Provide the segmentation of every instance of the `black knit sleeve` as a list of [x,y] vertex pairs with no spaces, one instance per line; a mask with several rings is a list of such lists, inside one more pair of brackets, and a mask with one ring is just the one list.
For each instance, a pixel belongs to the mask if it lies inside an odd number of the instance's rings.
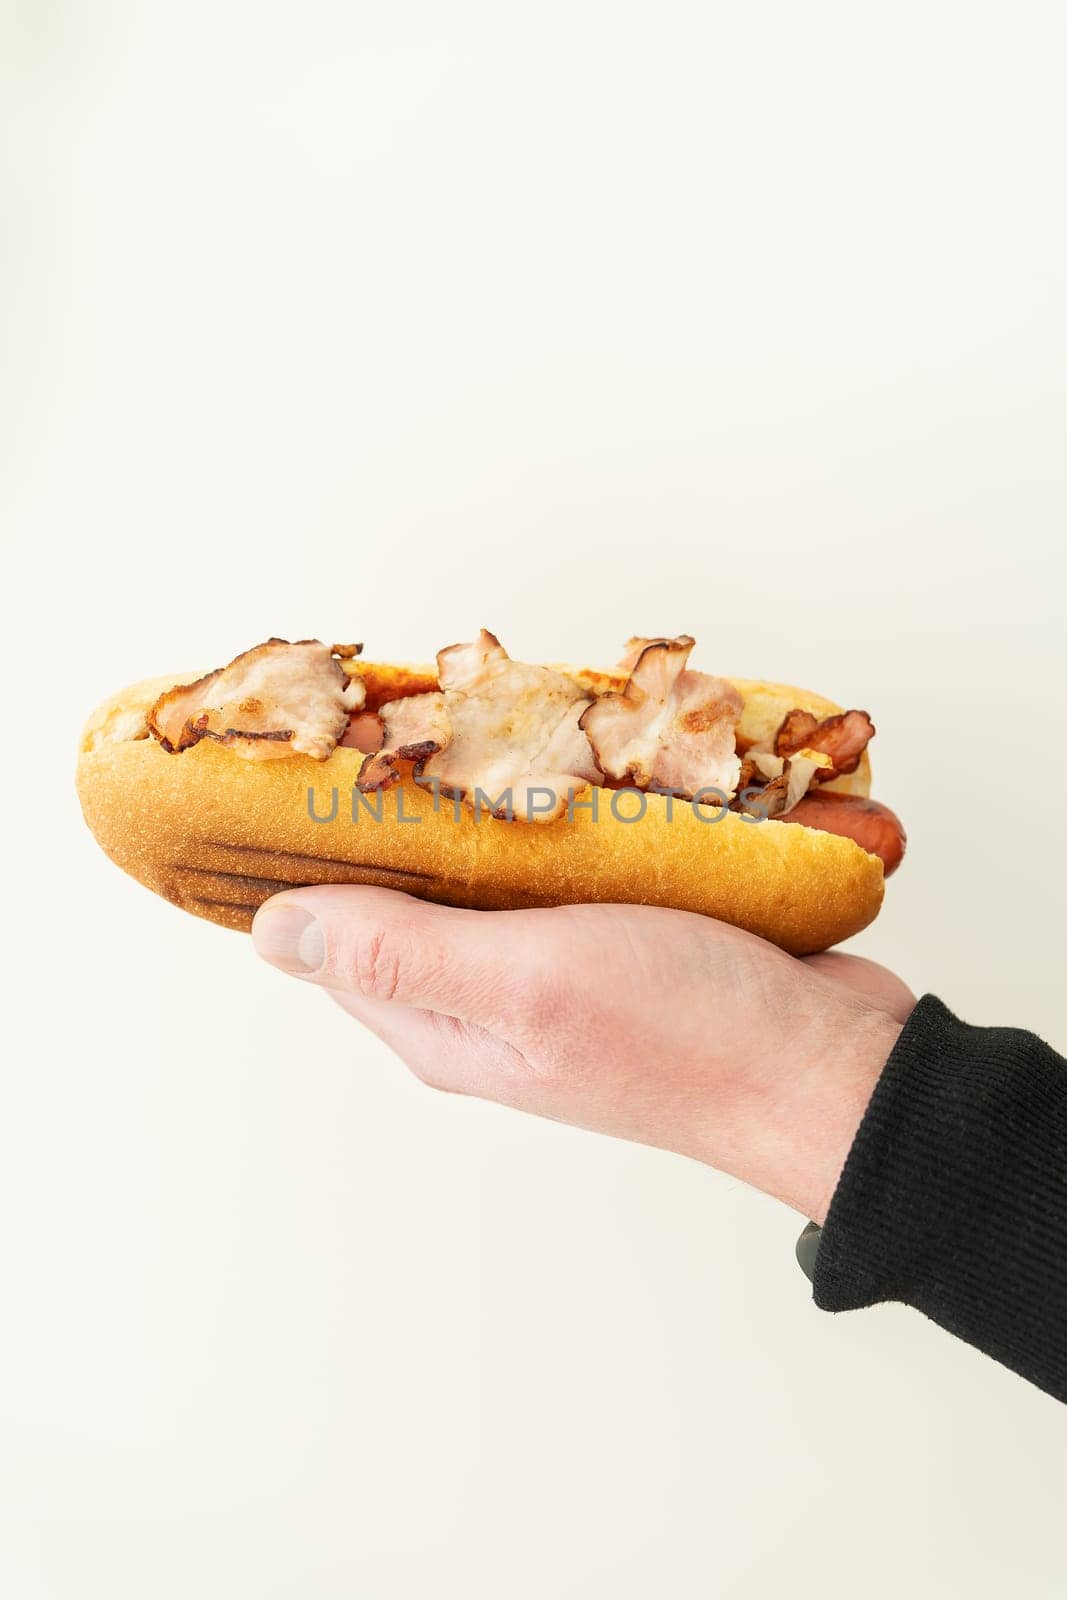
[[814,1263],[814,1299],[823,1310],[842,1311],[890,1300],[907,1304],[1067,1403],[1067,1062],[1033,1034],[1013,1028],[967,1026],[934,997],[927,995],[915,1007],[880,1077],[833,1196]]

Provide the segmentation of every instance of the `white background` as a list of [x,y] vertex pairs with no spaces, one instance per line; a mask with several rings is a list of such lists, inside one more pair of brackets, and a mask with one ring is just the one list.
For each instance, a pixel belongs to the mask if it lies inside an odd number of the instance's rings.
[[3,439],[6,1008],[0,1131],[0,1584],[13,1599],[644,1600],[648,1596],[1062,1596],[1067,1412],[903,1307],[832,1318],[815,1312],[791,1254],[800,1218],[692,1163],[429,1093],[322,997],[259,966],[246,940],[181,915],[114,871],[81,826],[71,782],[78,725],[95,702],[133,677],[212,666],[268,634],[366,639],[371,654],[418,660],[485,623],[519,656],[610,661],[630,632],[695,631],[703,667],[804,683],[875,714],[875,789],[906,819],[912,847],[878,924],[855,945],[975,1021],[1023,1023],[1067,1048],[1063,971],[1065,472],[1065,17],[1060,3],[419,4],[7,0],[3,14]]

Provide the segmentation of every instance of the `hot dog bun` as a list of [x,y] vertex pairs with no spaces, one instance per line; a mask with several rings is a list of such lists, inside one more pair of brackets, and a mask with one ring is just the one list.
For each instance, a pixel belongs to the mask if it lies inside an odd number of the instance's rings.
[[[612,791],[596,790],[598,815],[577,806],[573,820],[534,823],[480,818],[407,780],[385,796],[380,822],[362,808],[352,822],[351,795],[363,756],[341,746],[323,763],[298,755],[279,761],[245,762],[207,739],[176,757],[143,734],[145,715],[160,693],[194,674],[141,681],[103,703],[90,718],[83,733],[77,769],[77,789],[87,823],[109,857],[148,888],[201,917],[246,932],[260,903],[293,885],[345,882],[395,887],[428,900],[483,910],[600,901],[658,904],[705,914],[745,928],[798,955],[820,951],[861,930],[877,915],[883,896],[883,863],[847,837],[775,821],[753,822],[733,812],[705,822],[689,804],[649,793],[642,818],[626,822],[611,811]],[[769,741],[788,710],[799,707],[822,719],[842,708],[808,691],[756,680],[732,679],[744,700],[738,744]],[[400,693],[434,687],[435,669],[359,662],[370,708]],[[857,771],[825,787],[839,792],[867,795],[871,770],[865,753]],[[593,690],[617,687],[626,680],[612,674],[565,666],[559,669]],[[308,814],[309,788],[321,816],[329,813],[334,788],[340,797],[335,820],[319,823]],[[621,815],[633,816],[636,796],[618,796]]]

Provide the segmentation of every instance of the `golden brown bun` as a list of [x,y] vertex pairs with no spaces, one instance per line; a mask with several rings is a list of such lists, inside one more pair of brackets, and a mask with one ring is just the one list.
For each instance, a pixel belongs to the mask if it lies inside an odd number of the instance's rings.
[[[612,792],[595,789],[599,817],[576,807],[573,821],[534,823],[496,821],[439,799],[411,782],[367,801],[381,804],[381,822],[360,805],[352,821],[352,793],[362,760],[359,752],[339,747],[324,764],[303,756],[251,763],[206,740],[180,755],[168,755],[154,740],[139,736],[147,710],[161,691],[189,678],[170,676],[133,685],[98,708],[85,726],[76,781],[85,819],[110,859],[151,889],[199,916],[246,931],[259,904],[283,888],[329,881],[394,886],[425,899],[485,910],[600,901],[658,904],[701,913],[747,928],[797,955],[820,951],[861,930],[877,915],[883,896],[883,865],[849,839],[790,823],[745,821],[738,813],[702,822],[690,805],[650,794],[642,819],[625,823],[611,813]],[[745,700],[738,743],[768,742],[790,708],[801,707],[822,718],[842,708],[810,692],[755,680],[733,679]],[[368,704],[435,684],[433,669],[353,663],[368,687]],[[867,756],[856,773],[827,787],[862,794],[870,792]],[[570,667],[561,669],[598,690],[620,684],[614,676]],[[338,797],[336,819],[318,823],[308,813],[309,788],[319,816],[329,815],[334,789]],[[620,797],[619,812],[630,817],[638,807],[634,795]]]

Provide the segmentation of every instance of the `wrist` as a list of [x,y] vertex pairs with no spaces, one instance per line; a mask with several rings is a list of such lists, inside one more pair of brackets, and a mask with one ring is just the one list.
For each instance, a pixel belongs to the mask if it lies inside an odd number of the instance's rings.
[[773,1085],[767,1081],[745,1096],[745,1109],[727,1145],[708,1158],[711,1163],[781,1201],[821,1226],[875,1086],[901,1031],[901,1025],[892,1015],[873,1007],[863,1006],[829,1018],[825,1026],[798,1033],[798,1052],[776,1064]]
[[839,1051],[830,1070],[813,1076],[813,1092],[810,1106],[804,1109],[802,1147],[804,1158],[796,1200],[781,1196],[821,1227],[876,1084],[901,1032],[902,1024],[887,1013],[873,1010],[855,1028],[839,1036]]

